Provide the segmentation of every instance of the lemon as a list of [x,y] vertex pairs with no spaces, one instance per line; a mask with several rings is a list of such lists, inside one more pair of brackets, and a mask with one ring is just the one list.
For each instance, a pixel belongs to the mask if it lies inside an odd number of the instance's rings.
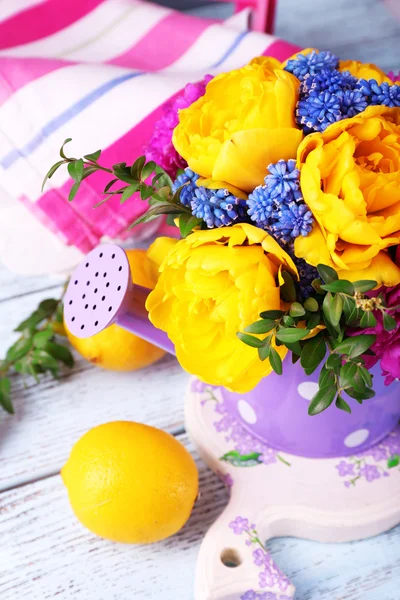
[[148,543],[165,539],[180,530],[188,519],[198,494],[198,474],[194,460],[185,448],[172,436],[158,429],[139,423],[124,421],[115,421],[95,427],[82,436],[73,447],[69,458],[61,473],[74,513],[82,524],[97,535],[113,541],[125,543]]
[[[119,371],[129,371],[143,368],[157,361],[166,353],[162,350],[114,324],[93,336],[81,339],[76,337],[65,327],[66,333],[70,343],[78,353],[92,363],[105,369]],[[153,290],[157,280],[157,267],[148,259],[145,250],[134,249],[127,252],[133,282]]]

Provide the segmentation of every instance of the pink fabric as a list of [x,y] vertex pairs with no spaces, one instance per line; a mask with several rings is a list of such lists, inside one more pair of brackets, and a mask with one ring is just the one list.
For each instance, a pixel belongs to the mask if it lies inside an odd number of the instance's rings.
[[[68,182],[55,189],[50,188],[33,202],[28,191],[19,198],[48,228],[57,233],[64,243],[74,245],[85,253],[98,243],[103,236],[118,237],[147,207],[140,199],[120,205],[118,196],[113,197],[106,203],[94,210],[94,205],[102,199],[101,191],[110,178],[108,174],[100,172],[83,182],[78,195],[72,203],[68,202],[68,194],[72,184]],[[142,71],[154,72],[168,67],[181,58],[216,21],[197,18],[172,11],[159,21],[125,52],[107,62],[111,65]],[[64,5],[58,0],[46,0],[40,4],[25,10],[0,23],[0,48],[11,48],[50,36],[64,29],[96,9],[105,0],[71,0]],[[41,58],[29,57],[29,47],[27,56],[0,56],[0,105],[12,100],[13,95],[27,85],[34,86],[36,81],[55,71],[78,63],[57,58]],[[138,124],[130,128],[126,134],[103,150],[101,163],[108,166],[125,160],[130,161],[141,155],[152,134],[156,122],[162,115],[165,102]],[[294,53],[298,47],[266,37],[266,47],[263,54],[270,54],[282,60]],[[217,27],[214,38],[215,44],[210,51],[210,64],[220,58],[230,48],[218,47],[219,34]],[[127,110],[122,113],[129,128],[130,112],[134,118],[135,98],[126,102]],[[238,32],[227,28],[232,38],[233,52],[244,36]],[[79,88],[70,92],[67,84],[65,93],[71,95],[71,105],[81,99]],[[51,127],[41,135],[45,139],[56,138],[60,132],[52,133]],[[208,70],[202,72],[193,64],[193,72],[198,70],[200,80]],[[116,8],[123,1],[129,6],[128,0],[115,0]],[[25,167],[23,158],[21,162],[21,178]],[[86,108],[87,119],[90,119],[90,109]],[[34,121],[34,115],[29,115],[29,120]],[[78,48],[80,40],[74,40]],[[88,150],[92,148],[88,139]],[[58,157],[55,150],[54,161]],[[117,77],[122,72],[116,71]],[[140,3],[132,2],[133,6]]]
[[60,0],[45,0],[44,2],[27,9],[12,16],[0,24],[0,49],[11,48],[19,45],[26,44],[51,35],[65,28],[83,17],[97,7],[104,0],[69,0],[65,3]]
[[[137,43],[125,53],[109,62],[116,65],[128,67],[135,65],[135,68],[152,72],[162,69],[167,67],[177,60],[198,38],[209,26],[217,22],[217,21],[209,19],[193,19],[193,17],[179,13],[169,14],[149,32]],[[179,35],[175,34],[179,31]]]
[[0,57],[0,84],[0,106],[10,98],[16,91],[29,83],[42,77],[57,69],[73,64],[72,62],[59,59],[35,58],[26,58]]

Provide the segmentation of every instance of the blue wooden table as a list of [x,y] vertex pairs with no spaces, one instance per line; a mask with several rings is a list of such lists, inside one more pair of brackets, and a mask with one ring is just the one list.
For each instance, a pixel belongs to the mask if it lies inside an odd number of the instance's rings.
[[[227,503],[226,491],[216,476],[199,460],[201,495],[189,523],[177,536],[162,543],[144,547],[122,546],[96,538],[80,525],[71,512],[59,472],[73,444],[80,435],[97,424],[117,419],[132,419],[163,428],[174,435],[193,452],[184,430],[183,419],[183,399],[187,377],[173,358],[165,358],[158,366],[132,374],[112,374],[101,371],[79,358],[73,375],[63,374],[59,383],[45,378],[41,384],[25,387],[19,382],[14,382],[16,416],[0,418],[0,595],[2,600],[45,600],[57,597],[63,600],[127,600],[133,598],[163,600],[191,600],[196,557],[202,537]],[[348,544],[322,544],[288,538],[273,539],[267,544],[276,561],[297,587],[297,600],[400,600],[400,526],[382,535],[365,541]],[[301,46],[314,46],[331,49],[340,56],[378,63],[383,69],[396,70],[400,67],[399,51],[400,23],[387,11],[383,2],[374,0],[278,0],[277,35]],[[11,342],[13,327],[44,298],[61,295],[62,280],[43,278],[23,278],[13,275],[0,266],[0,357]],[[221,15],[228,7],[213,5],[191,12]]]

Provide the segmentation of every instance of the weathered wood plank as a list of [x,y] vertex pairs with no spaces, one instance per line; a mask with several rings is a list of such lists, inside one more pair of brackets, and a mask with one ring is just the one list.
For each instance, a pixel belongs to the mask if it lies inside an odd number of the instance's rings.
[[[69,506],[66,491],[59,476],[54,476],[38,482],[21,487],[0,495],[0,537],[2,544],[0,555],[0,592],[2,600],[42,600],[59,596],[64,598],[84,600],[127,600],[131,598],[184,599],[193,597],[192,591],[197,550],[203,536],[227,502],[227,496],[222,484],[204,465],[199,463],[201,494],[190,521],[178,535],[164,542],[149,546],[129,546],[111,543],[97,538],[84,529],[76,520]],[[186,436],[179,436],[180,441],[191,449]]]
[[[133,598],[161,600],[191,600],[197,551],[204,534],[226,505],[227,497],[221,483],[199,460],[201,494],[190,521],[178,535],[164,542],[148,546],[125,546],[104,541],[87,532],[76,520],[68,504],[67,494],[58,475],[0,494],[0,538],[3,542],[0,557],[0,591],[2,600],[42,600],[60,597],[70,600],[129,600]],[[278,564],[297,586],[297,599],[302,600],[398,600],[400,585],[400,526],[384,535],[361,542],[349,544],[318,544],[292,538],[283,538],[269,541],[268,546]],[[192,451],[186,436],[182,434],[179,439]]]
[[[183,428],[183,397],[188,377],[173,358],[165,357],[157,366],[130,373],[120,373],[108,372],[93,366],[79,357],[72,372],[65,371],[59,381],[46,376],[38,386],[32,379],[25,388],[21,376],[13,379],[13,399],[16,413],[13,417],[0,412],[0,490],[55,473],[61,468],[74,441],[89,428],[104,422],[121,419],[135,420],[154,425],[174,433]],[[15,336],[11,330],[44,298],[50,296],[47,290],[5,301],[1,304],[0,335],[0,358]],[[60,287],[53,292],[61,293]]]
[[278,0],[277,11],[276,32],[278,36],[302,47],[316,47],[322,49],[329,49],[343,59],[351,59],[377,63],[382,69],[398,71],[400,67],[396,50],[400,36],[400,23],[386,7],[385,2],[374,0],[321,0],[310,2],[300,2],[296,0]]

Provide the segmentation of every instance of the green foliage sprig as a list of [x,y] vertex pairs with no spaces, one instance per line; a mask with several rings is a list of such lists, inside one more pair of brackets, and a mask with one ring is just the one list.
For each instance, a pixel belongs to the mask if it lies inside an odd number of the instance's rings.
[[[83,180],[99,171],[109,173],[111,178],[103,190],[105,197],[96,206],[103,204],[112,196],[119,195],[121,205],[133,196],[139,194],[141,199],[148,202],[149,206],[148,210],[130,225],[129,229],[139,224],[148,222],[162,215],[167,215],[179,218],[179,226],[181,234],[185,237],[191,232],[193,228],[202,224],[202,220],[192,216],[190,209],[180,203],[180,188],[174,193],[172,189],[173,182],[167,173],[153,161],[146,162],[145,156],[139,157],[132,165],[128,165],[124,162],[115,164],[110,168],[100,165],[98,161],[101,155],[101,150],[87,154],[80,158],[68,157],[65,153],[64,146],[72,140],[68,137],[63,144],[60,150],[61,159],[50,168],[43,181],[42,192],[46,183],[56,172],[61,166],[66,165],[70,176],[74,182],[69,194],[69,202],[74,199]],[[121,187],[117,182],[125,184]]]
[[72,368],[74,363],[73,357],[68,347],[58,342],[58,335],[65,335],[63,327],[63,307],[62,300],[48,299],[41,302],[38,307],[29,317],[19,324],[15,330],[21,334],[15,343],[7,350],[5,358],[0,361],[0,405],[6,412],[13,414],[14,410],[11,398],[12,389],[11,378],[12,374],[18,374],[24,377],[33,377],[38,383],[40,374],[49,373],[56,379],[59,375],[60,363]]
[[[337,408],[351,413],[350,407],[342,395],[346,394],[360,403],[374,396],[373,377],[365,366],[365,362],[362,355],[368,353],[376,338],[373,334],[348,335],[349,329],[354,333],[357,328],[366,329],[374,327],[377,321],[373,311],[377,310],[382,313],[384,328],[388,331],[396,327],[396,321],[390,314],[396,307],[387,308],[382,295],[370,298],[364,294],[377,287],[377,282],[370,280],[351,282],[339,279],[335,269],[321,264],[317,267],[320,278],[313,281],[312,285],[316,292],[315,297],[310,297],[303,302],[297,301],[294,281],[288,272],[284,272],[285,284],[280,291],[283,299],[291,303],[287,311],[274,310],[262,312],[259,320],[237,334],[244,343],[257,349],[261,360],[269,359],[272,367],[276,373],[283,374],[282,360],[274,346],[285,346],[292,354],[292,363],[299,361],[307,375],[311,375],[322,362],[322,367],[319,378],[319,389],[312,399],[309,406],[309,415],[315,415],[325,410],[334,402]],[[314,336],[306,339],[312,331]]]

